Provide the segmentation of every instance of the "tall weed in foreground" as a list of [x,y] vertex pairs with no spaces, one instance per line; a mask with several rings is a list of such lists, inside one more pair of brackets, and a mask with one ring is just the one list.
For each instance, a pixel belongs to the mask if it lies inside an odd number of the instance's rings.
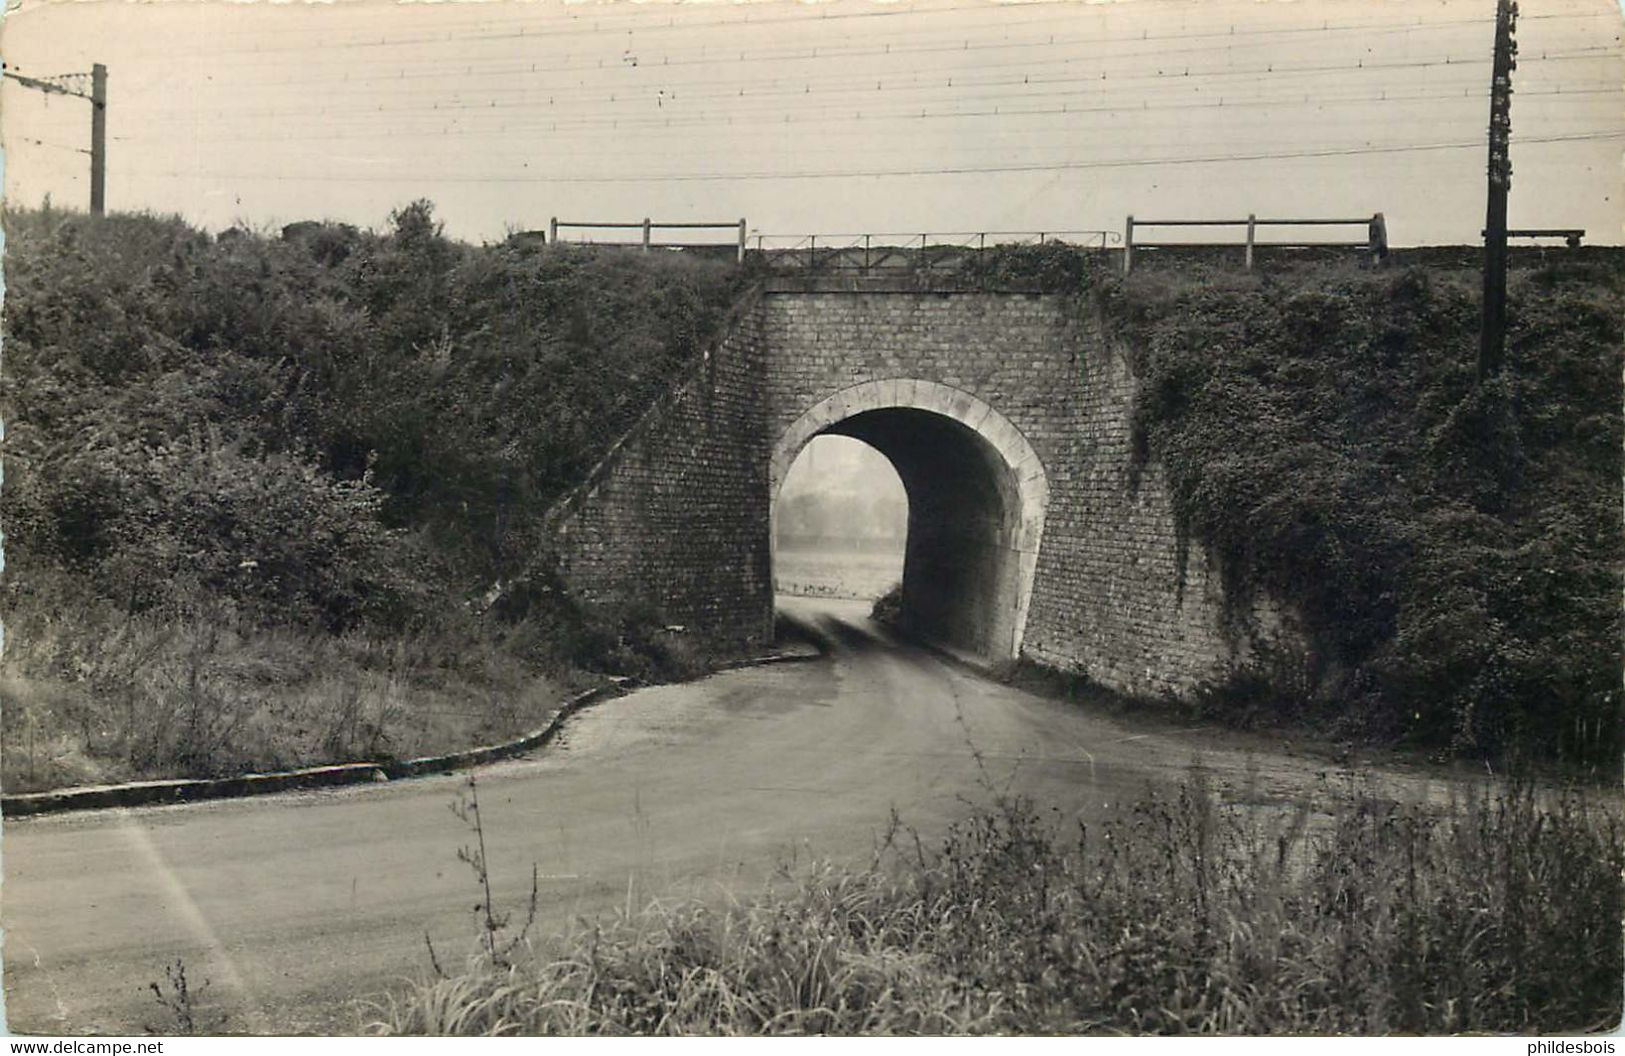
[[463,975],[429,981],[389,998],[375,1030],[407,1034],[780,1034],[1115,1033],[1152,1034],[1556,1032],[1607,1029],[1620,1019],[1622,833],[1612,812],[1568,794],[1544,798],[1527,789],[1484,791],[1442,807],[1357,794],[1326,813],[1303,807],[1269,811],[1225,805],[1198,773],[1169,794],[1152,794],[1097,825],[1068,829],[1023,801],[1001,800],[953,829],[935,852],[895,845],[870,869],[814,866],[746,905],[658,904],[543,945],[534,961],[477,962]]

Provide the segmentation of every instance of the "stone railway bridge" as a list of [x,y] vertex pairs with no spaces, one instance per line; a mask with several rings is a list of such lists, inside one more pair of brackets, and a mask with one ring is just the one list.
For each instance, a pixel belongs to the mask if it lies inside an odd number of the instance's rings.
[[739,305],[724,337],[549,516],[566,585],[587,601],[650,601],[672,621],[719,638],[763,640],[772,634],[773,516],[779,488],[798,453],[817,434],[840,434],[866,441],[892,461],[907,493],[909,513],[903,584],[903,620],[914,633],[992,662],[1024,657],[1135,694],[1180,694],[1226,671],[1249,653],[1260,628],[1277,624],[1269,611],[1227,610],[1217,572],[1199,546],[1182,547],[1159,466],[1134,467],[1130,417],[1136,384],[1126,347],[1069,294],[974,289],[938,278],[804,278],[770,278]]

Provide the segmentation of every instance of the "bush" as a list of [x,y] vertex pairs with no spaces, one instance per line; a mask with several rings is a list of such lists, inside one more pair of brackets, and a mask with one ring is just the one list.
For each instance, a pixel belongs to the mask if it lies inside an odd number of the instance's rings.
[[24,577],[46,562],[86,576],[102,597],[119,602],[132,614],[156,610],[182,617],[226,606],[257,622],[316,625],[339,631],[369,620],[386,624],[403,620],[416,588],[408,569],[412,556],[404,538],[379,522],[380,494],[366,481],[337,481],[297,455],[273,452],[253,454],[211,428],[146,447],[130,443],[109,449],[90,446],[46,461],[19,455],[10,521]]
[[900,624],[902,605],[902,585],[899,581],[874,601],[870,615],[871,619],[882,626],[896,627]]
[[541,514],[588,470],[716,332],[737,287],[734,268],[715,262],[519,242],[476,248],[445,240],[426,201],[397,210],[383,235],[332,224],[292,225],[283,239],[234,230],[214,239],[173,218],[118,216],[99,219],[45,210],[8,212],[6,319],[9,446],[27,477],[38,478],[34,503],[13,501],[21,551],[53,556],[102,552],[121,481],[151,455],[213,429],[221,445],[256,459],[282,455],[345,484],[365,481],[379,496],[373,519],[418,534],[468,585],[519,573],[538,546]]
[[1099,263],[1099,252],[1062,242],[1052,241],[1034,245],[999,245],[970,256],[963,267],[967,277],[992,289],[1008,285],[1058,292],[1083,293]]

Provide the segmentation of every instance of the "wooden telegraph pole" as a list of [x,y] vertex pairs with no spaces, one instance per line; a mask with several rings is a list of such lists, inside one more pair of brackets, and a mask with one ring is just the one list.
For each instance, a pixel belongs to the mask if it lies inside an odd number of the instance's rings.
[[1493,64],[1488,142],[1488,181],[1485,238],[1483,310],[1478,368],[1480,380],[1499,372],[1504,356],[1506,317],[1507,227],[1508,196],[1512,172],[1509,152],[1510,130],[1511,77],[1516,65],[1515,25],[1518,9],[1514,0],[1498,0],[1496,33]]
[[45,93],[65,95],[86,99],[91,103],[91,145],[88,151],[91,161],[90,184],[90,211],[93,216],[103,216],[105,209],[107,71],[106,65],[95,63],[89,75],[90,90],[87,94],[81,87],[87,75],[82,73],[46,78],[36,78],[23,75],[7,67],[0,67],[0,76]]
[[92,71],[92,91],[91,95],[92,117],[90,190],[90,211],[92,216],[103,216],[105,208],[107,70],[104,64],[94,63]]

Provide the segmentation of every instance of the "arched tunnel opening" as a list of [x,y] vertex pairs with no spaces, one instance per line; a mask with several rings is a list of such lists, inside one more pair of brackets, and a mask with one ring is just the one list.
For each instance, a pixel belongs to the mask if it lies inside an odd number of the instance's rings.
[[[898,624],[908,634],[993,662],[1018,656],[1042,515],[1041,498],[1034,516],[1034,491],[1043,491],[1042,470],[1033,457],[1018,465],[985,434],[947,414],[915,407],[893,406],[859,411],[818,426],[809,438],[798,439],[793,428],[786,441],[797,450],[786,452],[792,460],[819,437],[835,436],[863,442],[886,459],[906,499],[906,528],[900,549],[901,601]],[[794,560],[793,533],[784,530],[798,518],[781,490],[775,497],[775,548],[783,548],[784,562],[775,555],[775,572],[782,584],[789,578],[783,566]],[[1026,446],[1005,423],[1007,448]]]
[[870,445],[852,438],[825,433],[810,440],[795,459],[779,491],[774,517],[774,584],[778,595],[841,598],[873,602],[902,582],[908,514],[906,492],[891,462]]

